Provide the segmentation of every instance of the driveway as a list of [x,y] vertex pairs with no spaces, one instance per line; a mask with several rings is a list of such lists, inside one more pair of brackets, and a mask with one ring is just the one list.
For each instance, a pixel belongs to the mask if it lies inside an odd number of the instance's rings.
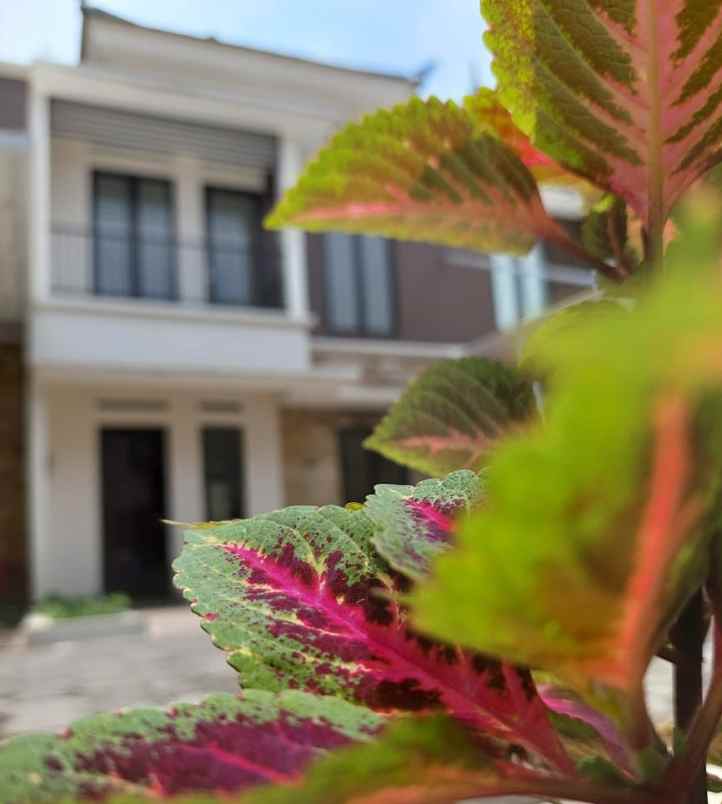
[[100,711],[132,706],[157,705],[163,706],[175,701],[195,702],[212,692],[237,691],[236,673],[226,665],[223,653],[214,647],[200,628],[199,620],[185,607],[144,611],[147,627],[146,634],[116,636],[27,647],[11,643],[3,646],[0,653],[0,735],[62,728],[75,719]]

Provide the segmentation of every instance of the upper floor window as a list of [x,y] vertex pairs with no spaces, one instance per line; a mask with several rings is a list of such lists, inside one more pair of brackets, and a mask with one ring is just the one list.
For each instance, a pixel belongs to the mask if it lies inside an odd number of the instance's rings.
[[499,330],[510,329],[525,321],[542,315],[547,308],[566,299],[589,290],[595,286],[594,272],[589,266],[575,259],[552,244],[544,242],[537,244],[525,257],[515,257],[508,255],[490,255],[489,261],[492,278],[492,288],[496,323]]
[[177,298],[176,256],[172,186],[166,180],[95,171],[93,178],[94,260],[94,291],[102,295],[170,300]]
[[395,280],[390,242],[382,238],[354,236],[335,233],[324,236],[324,265],[325,315],[329,330],[340,335],[375,337],[392,337],[396,329],[395,310]]
[[256,285],[258,277],[258,246],[260,238],[262,209],[261,196],[250,193],[220,188],[208,187],[206,192],[207,238],[210,290],[210,301],[217,303],[243,305],[252,305],[259,294]]

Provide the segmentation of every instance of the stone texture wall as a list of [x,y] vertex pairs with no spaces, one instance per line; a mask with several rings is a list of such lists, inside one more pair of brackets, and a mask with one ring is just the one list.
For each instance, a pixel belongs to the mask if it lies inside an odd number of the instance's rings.
[[373,414],[343,413],[335,411],[315,411],[285,410],[283,414],[283,450],[286,505],[318,505],[342,503],[343,492],[338,440],[338,430],[348,427],[374,427],[379,417]]
[[25,497],[22,347],[18,344],[0,343],[0,604],[24,600],[27,592],[27,560],[25,534]]

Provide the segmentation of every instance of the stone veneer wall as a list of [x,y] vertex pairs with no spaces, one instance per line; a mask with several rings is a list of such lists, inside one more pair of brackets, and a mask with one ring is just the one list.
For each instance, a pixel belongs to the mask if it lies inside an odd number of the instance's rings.
[[315,411],[285,410],[282,421],[285,491],[286,505],[321,505],[342,503],[342,481],[338,442],[338,430],[348,427],[373,427],[380,417],[373,414],[343,413],[335,411]]
[[23,374],[22,347],[18,344],[0,344],[0,604],[21,601],[27,596],[27,559],[25,533],[24,425],[23,416]]

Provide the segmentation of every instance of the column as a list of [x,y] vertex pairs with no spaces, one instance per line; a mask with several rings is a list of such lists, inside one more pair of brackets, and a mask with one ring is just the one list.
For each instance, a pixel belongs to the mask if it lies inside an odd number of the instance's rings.
[[192,305],[202,304],[208,300],[208,271],[207,258],[204,247],[204,213],[199,163],[195,159],[179,157],[176,163],[176,208],[178,232],[177,268],[178,274],[178,293],[180,301]]
[[51,290],[50,263],[50,184],[51,180],[50,165],[50,99],[33,87],[30,97],[29,121],[30,137],[30,179],[29,234],[30,257],[29,264],[29,295],[31,300],[39,300],[48,298]]
[[490,259],[492,267],[492,291],[496,324],[498,330],[503,331],[514,327],[519,323],[520,313],[517,295],[517,262],[515,258],[508,255],[491,255]]
[[30,593],[33,600],[37,600],[48,591],[49,584],[48,547],[49,535],[47,510],[50,501],[49,472],[47,395],[45,389],[41,388],[28,371],[28,380],[26,386],[26,418],[27,460],[25,469],[26,477],[26,500],[28,555],[30,579]]
[[521,305],[524,319],[536,318],[542,314],[546,306],[545,287],[545,254],[541,244],[537,244],[521,262]]
[[[305,319],[309,313],[306,243],[305,233],[297,230],[289,229],[281,232],[281,249],[283,268],[285,303],[287,314],[292,318]],[[279,144],[278,193],[279,197],[288,189],[294,185],[301,174],[304,164],[303,149],[298,143],[284,136]]]
[[272,397],[249,397],[244,406],[245,460],[246,486],[248,517],[282,508],[285,503],[281,423],[281,410],[278,401]]
[[[174,521],[191,523],[205,520],[203,485],[203,459],[200,441],[199,423],[194,410],[194,399],[178,392],[174,403],[170,433],[169,462],[169,515]],[[178,556],[183,546],[184,536],[184,529],[179,527],[171,527],[167,535],[167,542],[170,563]]]

